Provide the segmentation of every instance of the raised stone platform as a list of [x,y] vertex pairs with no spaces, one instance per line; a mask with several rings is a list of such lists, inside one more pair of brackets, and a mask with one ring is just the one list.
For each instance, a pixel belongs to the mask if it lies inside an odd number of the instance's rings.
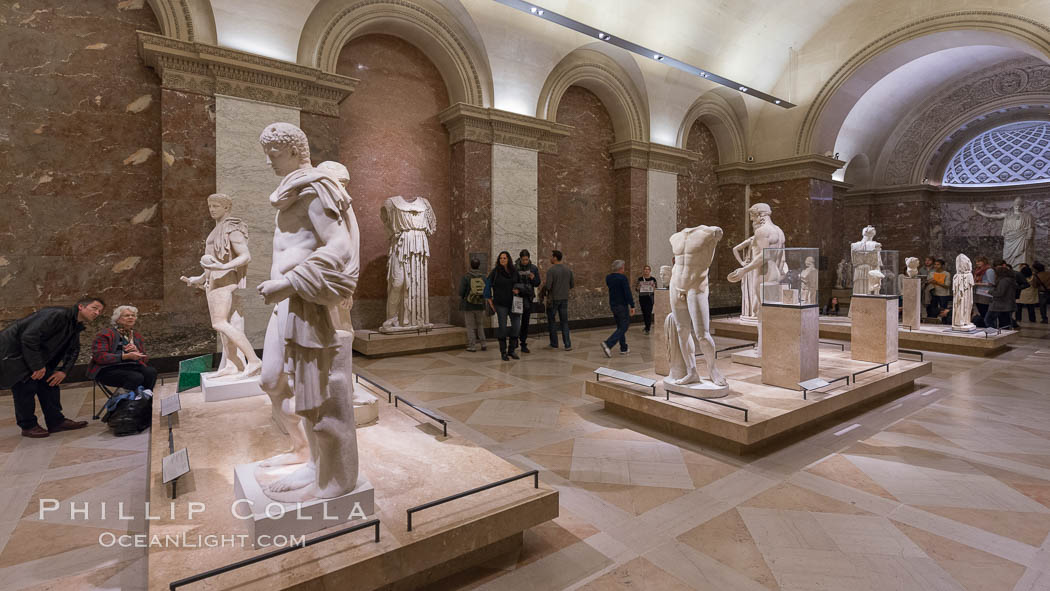
[[384,357],[466,347],[467,340],[465,328],[448,325],[435,325],[429,331],[409,332],[394,334],[386,334],[366,329],[356,330],[353,345],[354,351],[367,357]]
[[[407,532],[406,509],[522,473],[521,469],[459,436],[442,437],[440,429],[418,421],[383,401],[378,424],[357,430],[362,474],[374,486],[375,514],[369,517],[381,519],[381,542],[375,543],[372,528],[354,532],[195,583],[195,588],[251,590],[421,588],[461,570],[520,549],[523,531],[558,516],[558,492],[542,483],[535,489],[529,477],[413,514],[413,531]],[[161,483],[161,458],[168,453],[168,421],[155,414],[151,438],[150,513],[160,519],[149,521],[149,536],[158,536],[162,544],[148,548],[148,589],[165,589],[173,581],[261,554],[275,547],[253,549],[250,521],[236,518],[231,511],[235,498],[233,466],[276,454],[286,442],[272,424],[269,399],[257,397],[225,401],[221,407],[205,405],[200,391],[182,393],[182,406],[174,430],[175,447],[188,447],[192,471],[177,481],[178,498],[170,500],[171,487]],[[245,542],[208,547],[200,542],[208,536],[242,536]],[[348,522],[336,521],[332,527],[307,536],[311,538],[346,527]],[[165,535],[188,540],[185,546],[164,545]],[[157,391],[162,396],[173,392],[174,384]],[[190,503],[203,503],[196,512],[189,516]],[[234,509],[243,517],[248,508],[239,505]]]
[[[1020,337],[1020,332],[1005,330],[998,334],[986,334],[980,330],[975,333],[966,333],[952,332],[949,325],[923,324],[920,330],[912,331],[900,326],[898,336],[898,346],[902,349],[914,349],[980,357],[995,355],[1006,349],[1009,344]],[[758,338],[757,324],[740,322],[737,317],[712,319],[712,329],[715,335],[754,341]],[[851,323],[848,317],[840,316],[836,317],[820,316],[820,338],[851,341]]]
[[[739,454],[752,453],[784,441],[794,434],[802,434],[828,422],[906,393],[912,388],[915,379],[931,373],[933,363],[901,360],[890,364],[890,371],[881,368],[861,374],[857,383],[845,386],[843,381],[828,386],[825,392],[809,392],[807,401],[799,391],[762,384],[760,367],[735,363],[726,357],[718,361],[718,367],[729,379],[731,390],[729,395],[716,401],[749,410],[746,422],[743,411],[671,394],[669,402],[662,384],[658,383],[656,396],[649,395],[651,390],[616,381],[586,382],[586,393],[605,401],[606,409],[674,435],[692,439]],[[822,352],[820,356],[820,376],[828,380],[873,367],[874,364],[850,360],[849,352]],[[638,375],[653,377],[651,372]]]

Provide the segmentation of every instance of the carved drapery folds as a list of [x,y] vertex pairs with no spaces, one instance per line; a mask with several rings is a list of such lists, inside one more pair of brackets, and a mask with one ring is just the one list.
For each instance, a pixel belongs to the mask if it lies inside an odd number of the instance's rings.
[[189,42],[139,31],[138,36],[139,51],[146,64],[156,70],[165,88],[209,96],[220,94],[298,108],[305,112],[335,117],[339,117],[339,103],[353,91],[356,79],[235,50],[199,43]]

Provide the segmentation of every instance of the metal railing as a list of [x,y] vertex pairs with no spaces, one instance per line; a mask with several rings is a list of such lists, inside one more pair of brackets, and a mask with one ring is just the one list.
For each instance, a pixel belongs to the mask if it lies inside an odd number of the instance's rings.
[[423,407],[418,406],[407,400],[399,395],[394,395],[394,404],[396,408],[398,405],[398,401],[402,402],[421,413],[441,424],[443,428],[443,436],[447,437],[447,421],[432,411]]
[[890,362],[878,364],[872,367],[861,370],[852,374],[853,381],[855,386],[857,380],[857,376],[862,374],[868,372],[884,367],[886,368],[886,372],[889,373],[890,369]]
[[407,509],[406,513],[407,517],[407,531],[412,531],[412,518],[414,513],[436,506],[459,499],[515,481],[530,477],[534,477],[534,488],[538,488],[539,479],[538,481],[539,470],[531,470],[523,473],[452,495],[414,507]]
[[839,381],[845,380],[847,387],[850,383],[850,377],[848,374],[831,380],[828,380],[826,384],[817,388],[808,389],[803,386],[803,400],[808,400],[807,395],[809,391],[817,391]]
[[747,408],[734,405],[708,398],[687,394],[677,390],[672,391],[665,388],[666,398],[669,403],[670,399],[670,394],[672,393],[690,398],[729,408],[741,411],[744,413],[744,421],[748,423],[749,411]]
[[392,403],[392,394],[390,390],[382,386],[371,379],[362,375],[359,373],[355,373],[355,381],[359,383],[363,380],[372,386],[383,392],[387,394],[388,398],[388,403]]

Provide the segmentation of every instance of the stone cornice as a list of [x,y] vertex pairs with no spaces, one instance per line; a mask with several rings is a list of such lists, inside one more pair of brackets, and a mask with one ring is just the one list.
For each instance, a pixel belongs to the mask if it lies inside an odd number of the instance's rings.
[[845,165],[845,162],[830,157],[814,154],[810,154],[773,161],[757,163],[741,162],[731,163],[715,167],[719,185],[736,184],[759,184],[807,178],[830,181],[832,173]]
[[508,145],[553,154],[557,154],[557,140],[568,135],[572,128],[566,125],[546,120],[495,109],[479,107],[462,103],[457,103],[439,113],[439,120],[448,129],[450,145],[466,140],[482,143]]
[[318,69],[264,57],[249,53],[205,44],[185,41],[140,31],[138,35],[139,52],[146,64],[156,70],[165,88],[210,96],[220,94],[298,108],[305,112],[337,117],[339,113],[339,103],[352,93],[357,82],[354,78],[324,72]]
[[1050,186],[1049,182],[1024,185],[977,187],[947,186],[924,184],[896,185],[848,191],[842,199],[844,206],[849,207],[917,202],[930,203],[943,201],[985,203],[992,199],[1010,200],[1014,197],[1032,194],[1043,194]]
[[699,154],[691,151],[663,145],[631,140],[614,143],[609,149],[610,154],[613,158],[613,168],[617,169],[629,167],[661,171],[676,174],[685,174],[690,163],[698,160]]

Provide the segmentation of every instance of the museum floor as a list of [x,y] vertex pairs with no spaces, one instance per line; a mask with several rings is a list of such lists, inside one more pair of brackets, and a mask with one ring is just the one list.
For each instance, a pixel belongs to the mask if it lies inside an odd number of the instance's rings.
[[[520,362],[500,363],[494,341],[486,354],[454,351],[372,360],[357,358],[354,366],[400,389],[403,395],[451,418],[449,428],[524,468],[541,468],[541,480],[560,489],[561,517],[527,532],[521,553],[466,571],[433,589],[755,589],[1050,590],[1050,332],[1045,325],[1024,324],[1021,339],[1006,353],[987,359],[932,353],[934,373],[919,380],[915,392],[835,425],[763,457],[741,459],[670,437],[603,411],[601,403],[583,394],[584,383],[600,365],[632,372],[650,366],[650,345],[636,325],[630,330],[631,355],[606,360],[597,344],[610,329],[575,331],[573,352],[546,350],[544,336]],[[36,520],[38,498],[126,503],[140,508],[146,494],[147,434],[115,440],[98,425],[40,440],[20,438],[9,400],[0,405],[0,589],[144,589],[145,550],[104,549],[96,542],[101,531],[144,531],[143,520],[127,521],[91,515],[87,521]],[[90,388],[65,388],[62,398],[68,415],[90,418]]]

